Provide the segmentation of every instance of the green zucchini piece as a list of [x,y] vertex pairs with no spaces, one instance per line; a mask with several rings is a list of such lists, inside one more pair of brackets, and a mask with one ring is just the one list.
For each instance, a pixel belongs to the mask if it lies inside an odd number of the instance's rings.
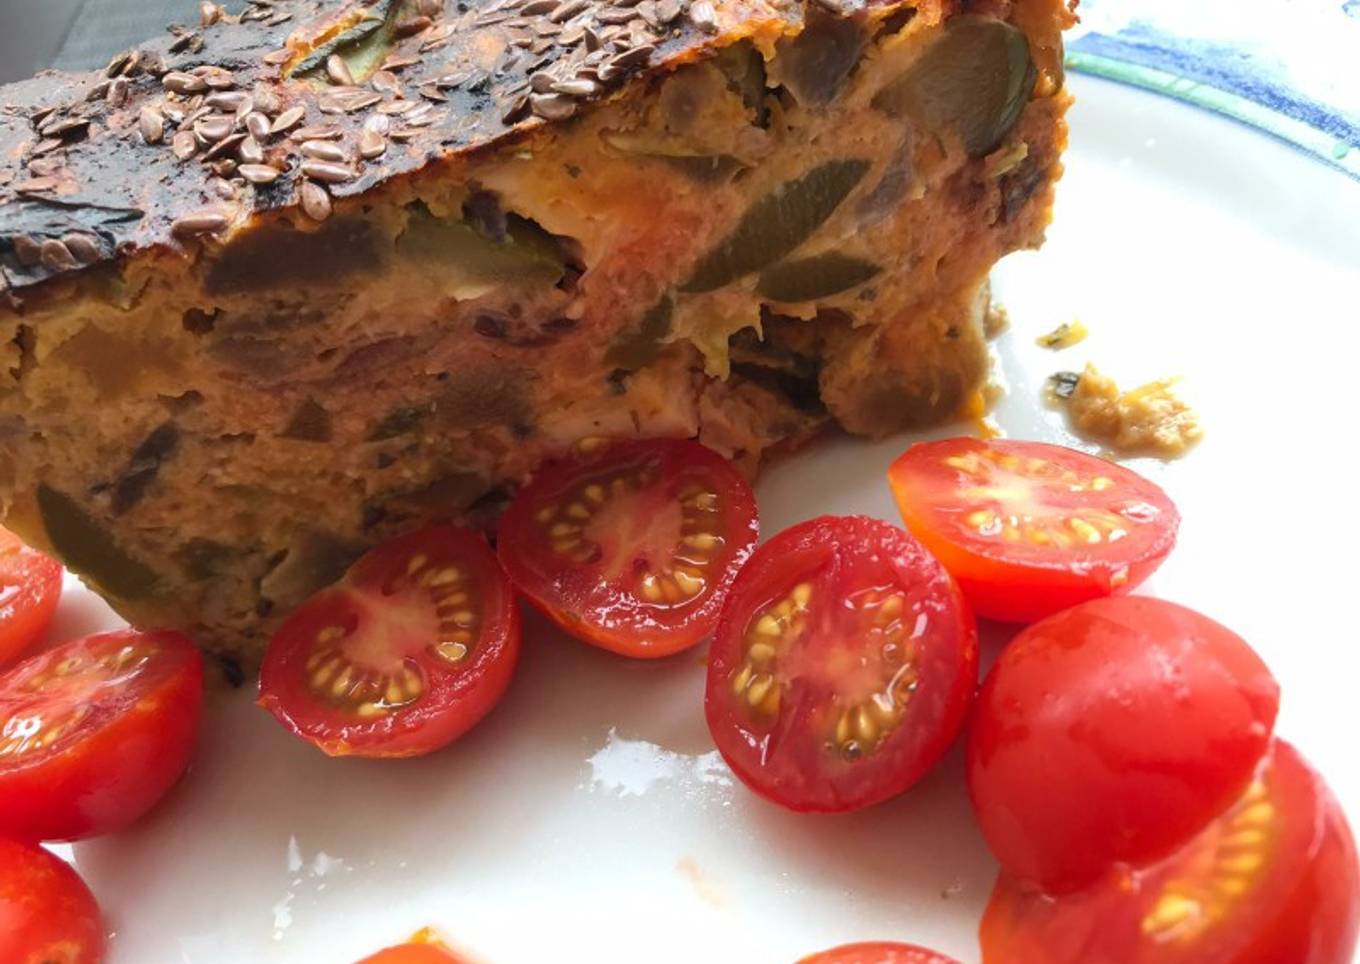
[[680,290],[694,293],[711,291],[781,260],[796,249],[823,225],[869,170],[870,162],[860,159],[825,162],[797,179],[787,182],[755,203],[747,210],[731,233],[697,264]]
[[894,117],[917,117],[934,131],[956,129],[971,157],[987,155],[1003,142],[1017,122],[1033,90],[1037,76],[1026,35],[1008,22],[989,17],[966,15],[951,19],[940,38],[900,76],[877,93],[872,106]]
[[71,569],[89,578],[111,594],[128,599],[135,599],[153,595],[161,580],[153,570],[123,550],[108,531],[71,497],[43,483],[37,488],[37,500],[48,538],[56,552]]
[[856,257],[830,252],[823,254],[785,261],[768,268],[759,279],[757,291],[762,297],[781,302],[803,302],[828,297],[853,288],[871,279],[882,270],[880,266]]

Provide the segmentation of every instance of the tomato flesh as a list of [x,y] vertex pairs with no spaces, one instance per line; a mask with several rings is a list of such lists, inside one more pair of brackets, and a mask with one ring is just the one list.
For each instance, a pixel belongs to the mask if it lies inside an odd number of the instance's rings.
[[361,960],[356,964],[465,964],[465,958],[458,956],[441,944],[422,941],[414,941],[384,949]]
[[1277,740],[1273,755],[1238,803],[1173,856],[1141,871],[1117,867],[1089,890],[1052,899],[1030,890],[1002,873],[980,927],[984,964],[1351,964],[1360,923],[1360,878],[1354,842],[1340,808],[1321,780],[1289,745]]
[[30,840],[76,840],[121,829],[150,810],[186,770],[197,738],[203,697],[203,660],[189,639],[170,631],[146,633],[124,630],[74,641],[25,660],[0,679],[0,833]]
[[318,593],[296,610],[272,638],[261,669],[259,702],[292,732],[333,756],[399,757],[425,754],[448,744],[485,717],[508,689],[520,648],[519,616],[514,594],[481,534],[442,523],[395,539],[362,556],[339,583]]
[[0,528],[0,667],[6,666],[31,646],[51,622],[60,597],[62,585],[62,570],[60,564],[46,555],[27,547],[6,529]]
[[891,942],[864,942],[840,946],[803,958],[798,964],[959,964],[956,960],[914,945]]
[[1120,860],[1137,866],[1170,853],[1219,815],[1243,792],[1268,746],[1278,708],[1279,689],[1269,670],[1242,639],[1213,620],[1178,605],[1146,597],[1115,597],[1085,603],[1028,627],[1002,653],[979,693],[967,749],[968,786],[984,837],[1006,870],[1053,892],[1083,888]]
[[749,484],[723,459],[697,442],[674,439],[617,442],[542,468],[505,511],[498,530],[498,553],[512,582],[541,610],[569,633],[593,645],[628,656],[650,658],[666,656],[695,645],[712,632],[731,581],[750,553],[758,533],[757,510]]
[[1180,517],[1167,495],[1154,483],[1121,466],[1072,449],[1035,442],[957,438],[913,445],[890,467],[889,480],[905,524],[950,571],[979,616],[1010,622],[1030,622],[1090,599],[1126,592],[1141,583],[1162,563],[1175,544]]
[[0,960],[8,964],[98,964],[104,957],[105,937],[98,907],[89,889],[69,865],[41,847],[0,837]]
[[759,548],[737,579],[725,604],[710,654],[705,703],[707,721],[719,750],[737,775],[761,796],[794,810],[831,812],[862,808],[904,792],[932,767],[957,735],[977,682],[977,636],[970,612],[947,573],[904,530],[864,517],[823,517],[793,526]]

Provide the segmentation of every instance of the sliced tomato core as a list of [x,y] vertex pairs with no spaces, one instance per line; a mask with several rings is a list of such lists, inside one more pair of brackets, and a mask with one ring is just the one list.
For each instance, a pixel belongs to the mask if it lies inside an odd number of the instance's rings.
[[544,467],[508,507],[499,527],[498,550],[507,572],[520,590],[557,623],[586,641],[626,655],[652,657],[668,655],[695,644],[711,631],[728,585],[756,541],[756,506],[748,485],[723,459],[697,443],[683,440],[612,441],[601,448]]
[[480,534],[442,524],[394,540],[360,558],[337,586],[324,590],[297,609],[272,640],[261,671],[261,703],[295,732],[332,754],[405,755],[427,752],[457,737],[487,713],[507,687],[519,649],[518,616],[512,591]]
[[792,809],[831,811],[855,809],[903,792],[935,763],[957,733],[976,682],[976,638],[971,618],[948,576],[907,533],[874,519],[826,517],[793,527],[760,548],[738,578],[724,609],[710,658],[705,708],[716,743],[736,773],[757,792]]
[[1091,889],[1055,899],[1030,890],[1002,874],[981,925],[984,964],[1283,964],[1348,964],[1354,950],[1360,910],[1360,879],[1353,842],[1338,805],[1318,778],[1288,745],[1278,741],[1274,752],[1239,802],[1171,858],[1143,870],[1118,867]]
[[950,570],[980,615],[1011,621],[1030,621],[1085,600],[1132,589],[1155,570],[1173,547],[1180,518],[1168,497],[1152,482],[1121,466],[1075,450],[1033,442],[960,438],[913,445],[889,470],[890,483],[906,525]]

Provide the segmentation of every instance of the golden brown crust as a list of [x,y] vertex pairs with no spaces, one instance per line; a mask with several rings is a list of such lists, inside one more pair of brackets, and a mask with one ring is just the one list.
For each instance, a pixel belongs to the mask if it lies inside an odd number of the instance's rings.
[[[346,4],[316,0],[259,0],[237,18],[212,11],[208,26],[178,29],[117,56],[103,72],[45,72],[34,79],[0,88],[0,291],[15,295],[48,279],[98,263],[189,245],[201,234],[227,238],[268,212],[300,208],[316,218],[327,216],[331,198],[354,197],[388,181],[504,144],[571,116],[592,102],[616,96],[628,82],[645,82],[747,37],[763,44],[800,29],[808,7],[796,0],[495,0],[474,4],[451,0],[368,0]],[[879,0],[814,0],[837,16],[880,18],[901,8],[935,21],[954,5],[937,0],[908,4]],[[343,41],[365,29],[384,69],[347,85],[327,54],[356,49]],[[364,127],[373,157],[304,157],[298,132],[357,142]],[[245,120],[250,106],[269,123],[252,134]]]

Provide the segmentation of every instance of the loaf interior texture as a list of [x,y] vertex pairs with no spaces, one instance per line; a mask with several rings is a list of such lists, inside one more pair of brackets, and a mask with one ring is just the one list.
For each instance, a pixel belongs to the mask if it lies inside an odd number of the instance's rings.
[[792,0],[493,0],[483,5],[425,0],[342,4],[280,0],[232,16],[206,6],[204,21],[119,56],[102,73],[43,75],[0,92],[0,517],[25,538],[56,553],[136,625],[181,628],[221,657],[252,665],[283,616],[371,545],[439,518],[483,524],[540,462],[594,436],[693,436],[754,473],[768,453],[795,446],[828,424],[875,437],[956,415],[986,380],[987,273],[1001,255],[1041,243],[1066,138],[1060,38],[1072,12],[1055,1],[809,3]]

